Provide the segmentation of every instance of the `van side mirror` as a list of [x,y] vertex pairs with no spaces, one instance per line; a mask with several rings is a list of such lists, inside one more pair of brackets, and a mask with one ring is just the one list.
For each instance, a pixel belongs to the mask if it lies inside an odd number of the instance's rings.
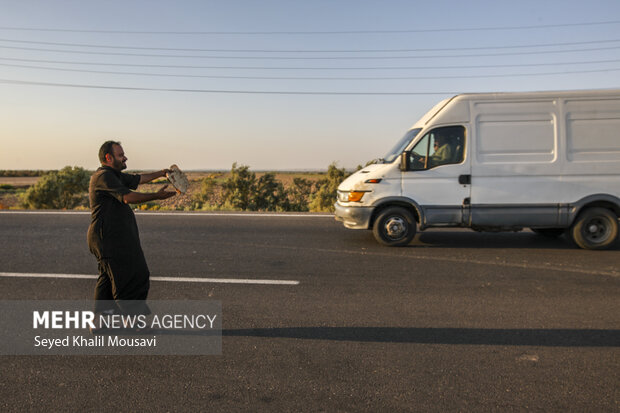
[[402,171],[406,171],[410,170],[410,151],[406,151],[401,154],[400,165],[400,170]]

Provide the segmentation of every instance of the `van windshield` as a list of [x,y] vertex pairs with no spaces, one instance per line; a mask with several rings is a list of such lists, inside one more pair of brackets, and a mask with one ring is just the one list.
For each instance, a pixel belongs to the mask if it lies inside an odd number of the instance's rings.
[[420,132],[421,128],[416,128],[408,131],[396,144],[384,157],[381,163],[390,163],[394,161],[398,157],[417,135]]

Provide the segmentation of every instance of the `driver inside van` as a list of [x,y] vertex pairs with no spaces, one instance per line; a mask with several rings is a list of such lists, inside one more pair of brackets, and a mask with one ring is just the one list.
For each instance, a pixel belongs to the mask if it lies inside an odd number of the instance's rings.
[[448,139],[445,136],[440,134],[436,134],[435,138],[434,147],[434,153],[429,158],[429,167],[432,167],[452,162],[453,153],[452,146],[448,143]]

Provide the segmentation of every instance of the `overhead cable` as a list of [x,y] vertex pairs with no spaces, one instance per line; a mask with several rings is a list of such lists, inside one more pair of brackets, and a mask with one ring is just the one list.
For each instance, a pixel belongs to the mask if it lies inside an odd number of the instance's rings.
[[225,94],[281,95],[342,95],[346,96],[355,95],[359,95],[378,96],[383,95],[387,96],[412,95],[455,95],[455,92],[342,92],[320,91],[271,91],[229,90],[207,89],[158,88],[136,87],[114,86],[83,84],[55,83],[47,82],[38,82],[9,79],[0,79],[0,83],[19,85],[44,86],[55,87],[96,89],[113,90],[142,91],[171,92],[194,93]]
[[359,66],[337,67],[275,67],[253,66],[227,66],[183,65],[142,64],[122,63],[96,62],[68,61],[62,60],[28,59],[0,57],[0,61],[12,61],[36,63],[63,64],[86,66],[121,67],[167,68],[182,69],[215,69],[238,70],[301,70],[305,71],[340,70],[362,71],[371,70],[439,70],[462,69],[495,68],[539,67],[548,66],[575,65],[618,63],[620,59],[597,60],[575,61],[565,61],[545,63],[496,64],[487,64],[467,65],[459,64],[455,66],[449,66],[445,65],[437,66],[387,66],[369,67]]
[[115,56],[149,57],[166,58],[184,58],[207,59],[260,60],[379,60],[402,59],[417,59],[450,58],[483,57],[554,54],[585,52],[620,49],[620,46],[599,47],[595,48],[543,51],[516,52],[471,54],[443,55],[392,56],[357,56],[335,57],[290,57],[270,56],[266,57],[248,56],[222,56],[188,55],[153,54],[135,53],[105,52],[53,49],[20,47],[0,45],[1,49],[40,51],[58,53],[81,54]]
[[616,68],[585,70],[559,71],[551,72],[525,73],[497,74],[461,75],[421,76],[391,77],[280,77],[258,76],[204,75],[178,74],[147,73],[149,72],[130,72],[87,70],[81,69],[59,68],[39,66],[10,64],[0,63],[0,66],[14,67],[55,71],[120,75],[128,75],[152,77],[195,78],[224,79],[272,80],[337,80],[341,81],[346,80],[352,81],[359,80],[369,81],[388,80],[424,80],[457,79],[492,78],[511,77],[527,77],[571,74],[600,73],[620,71],[620,68]]
[[416,29],[374,30],[337,30],[315,31],[180,31],[126,30],[82,29],[30,27],[0,26],[0,30],[23,31],[56,32],[89,33],[128,34],[176,35],[345,35],[368,34],[388,34],[411,33],[459,32],[502,31],[527,30],[557,28],[599,26],[620,24],[620,20],[611,20],[609,21],[585,22],[537,25],[503,26],[475,27],[452,28],[450,27],[427,29],[422,28]]
[[341,50],[297,49],[248,49],[186,48],[154,47],[93,44],[58,42],[48,42],[0,38],[1,42],[9,43],[32,44],[36,44],[56,46],[65,46],[91,48],[118,49],[125,50],[152,50],[186,52],[188,51],[195,52],[247,53],[384,53],[407,52],[457,51],[476,50],[533,48],[575,46],[592,44],[611,43],[620,42],[620,39],[608,39],[587,41],[512,45],[492,46],[460,47],[456,48],[410,48],[388,49],[345,49]]

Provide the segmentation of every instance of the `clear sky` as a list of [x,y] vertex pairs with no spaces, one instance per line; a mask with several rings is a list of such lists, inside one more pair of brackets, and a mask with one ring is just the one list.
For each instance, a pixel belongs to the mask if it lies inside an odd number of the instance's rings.
[[423,1],[289,0],[170,1],[110,0],[102,1],[0,0],[0,169],[58,169],[68,165],[96,169],[98,147],[107,139],[121,140],[131,169],[161,169],[175,162],[183,169],[229,169],[234,161],[256,170],[325,169],[331,161],[349,169],[383,155],[418,118],[440,100],[457,93],[472,92],[558,90],[620,87],[620,0]]

